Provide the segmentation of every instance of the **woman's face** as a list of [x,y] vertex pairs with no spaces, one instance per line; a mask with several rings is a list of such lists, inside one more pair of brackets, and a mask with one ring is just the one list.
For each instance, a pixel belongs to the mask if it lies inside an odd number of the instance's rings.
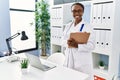
[[83,8],[79,5],[76,5],[72,6],[72,13],[75,20],[76,21],[80,21],[82,18],[84,12]]

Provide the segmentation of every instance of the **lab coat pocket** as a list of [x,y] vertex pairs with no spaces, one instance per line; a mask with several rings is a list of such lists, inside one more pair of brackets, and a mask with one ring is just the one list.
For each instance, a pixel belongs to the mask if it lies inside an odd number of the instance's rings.
[[80,52],[74,55],[75,58],[74,59],[76,69],[78,67],[80,67],[87,64],[92,64],[92,60],[91,53],[80,53]]
[[84,64],[86,65],[81,65],[80,70],[85,73],[90,74],[92,73],[92,69],[91,64]]

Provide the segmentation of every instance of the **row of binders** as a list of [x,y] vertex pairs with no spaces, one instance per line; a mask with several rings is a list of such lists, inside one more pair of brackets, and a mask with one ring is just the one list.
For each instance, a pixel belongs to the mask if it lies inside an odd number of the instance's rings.
[[62,32],[63,34],[62,29],[61,27],[52,27],[51,30],[51,42],[52,44],[61,45],[62,41],[61,43],[62,36]]
[[51,23],[52,21],[51,25],[58,26],[62,25],[62,13],[63,15],[62,7],[53,7],[51,13]]
[[97,4],[94,3],[93,7],[93,11],[92,16],[93,14],[92,19],[92,23],[97,24],[108,24],[109,25],[113,19],[113,14],[114,10],[113,12],[114,8],[115,7],[111,7],[114,5],[113,2],[110,2],[106,3],[95,3]]
[[69,3],[68,4],[54,5],[51,10],[51,25],[54,26],[61,26],[68,23],[69,22],[73,19],[71,11],[71,5],[73,4]]
[[96,48],[95,49],[98,53],[98,51],[102,53],[105,53],[105,51],[108,55],[111,51],[112,39],[112,37],[111,30],[109,29],[95,29],[97,28],[94,29],[96,41]]

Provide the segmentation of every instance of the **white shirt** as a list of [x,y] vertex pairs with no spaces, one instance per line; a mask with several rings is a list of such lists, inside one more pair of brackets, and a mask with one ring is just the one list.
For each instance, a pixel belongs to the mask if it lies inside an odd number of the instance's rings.
[[[87,73],[91,73],[92,65],[93,65],[92,62],[92,56],[91,52],[95,47],[95,40],[92,26],[91,25],[87,23],[82,20],[80,23],[75,26],[74,23],[74,21],[66,25],[63,35],[63,40],[62,42],[64,47],[66,47],[65,53],[66,57],[65,63],[64,65],[70,68],[81,71]],[[84,26],[82,32],[89,32],[90,34],[90,36],[88,40],[87,44],[78,44],[78,48],[68,48],[67,41],[69,39],[70,35],[70,33],[76,32],[80,32],[80,29],[82,24],[84,24]]]

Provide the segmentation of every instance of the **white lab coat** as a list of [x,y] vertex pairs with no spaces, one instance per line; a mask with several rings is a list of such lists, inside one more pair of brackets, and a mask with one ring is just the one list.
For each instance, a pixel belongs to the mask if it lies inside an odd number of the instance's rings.
[[[91,25],[86,23],[82,20],[79,24],[76,25],[76,27],[74,27],[74,21],[69,23],[70,24],[67,24],[64,30],[62,39],[62,43],[65,48],[66,46],[65,54],[66,58],[65,61],[64,66],[80,71],[84,73],[86,73],[90,75],[92,75],[93,64],[92,63],[92,55],[91,51],[95,48],[95,40],[94,38],[93,29]],[[84,24],[84,26],[82,32],[90,32],[90,36],[88,40],[87,44],[78,44],[78,48],[68,48],[67,41],[69,38],[71,32],[80,32],[80,29],[82,24]],[[93,80],[89,78],[88,80]]]

